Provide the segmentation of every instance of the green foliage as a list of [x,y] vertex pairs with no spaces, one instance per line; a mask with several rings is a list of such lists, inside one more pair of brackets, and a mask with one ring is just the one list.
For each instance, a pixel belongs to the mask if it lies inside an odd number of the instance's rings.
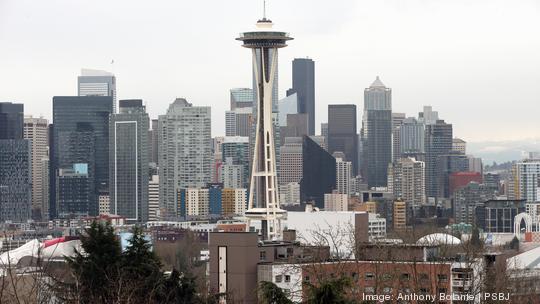
[[344,304],[353,303],[353,300],[347,299],[345,289],[351,286],[351,280],[347,277],[341,277],[334,279],[329,279],[322,282],[318,285],[307,284],[309,292],[308,293],[308,298],[306,303],[311,304],[328,304],[326,303]]
[[259,288],[260,302],[263,304],[292,304],[293,302],[289,300],[283,290],[273,283],[271,282],[263,281],[259,284]]
[[81,245],[83,252],[76,252],[74,257],[66,257],[67,262],[73,273],[76,281],[72,284],[69,284],[68,288],[81,303],[106,303],[110,298],[114,298],[114,294],[115,290],[114,286],[120,276],[120,265],[122,257],[120,244],[115,236],[113,228],[108,224],[104,225],[93,222],[81,237]]
[[56,289],[58,298],[67,303],[165,303],[176,303],[180,304],[189,303],[215,303],[214,299],[201,299],[196,291],[197,287],[194,277],[187,273],[174,270],[169,276],[165,275],[161,269],[161,262],[151,249],[151,244],[145,239],[142,229],[135,227],[127,249],[122,253],[119,240],[114,233],[114,229],[108,224],[93,222],[81,237],[82,252],[76,252],[75,256],[66,258],[74,278],[75,282],[65,284]]

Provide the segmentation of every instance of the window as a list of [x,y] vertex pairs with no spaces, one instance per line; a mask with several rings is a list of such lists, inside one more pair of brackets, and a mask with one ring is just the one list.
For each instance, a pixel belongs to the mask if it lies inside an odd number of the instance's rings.
[[420,288],[420,294],[428,294],[429,292],[429,288]]
[[310,282],[310,277],[309,276],[305,276],[304,278],[304,282]]
[[294,250],[293,248],[287,248],[287,256],[293,256]]
[[388,273],[386,273],[381,276],[382,280],[387,281],[392,279],[392,275]]
[[409,281],[410,279],[410,274],[408,273],[402,273],[400,276],[400,280],[405,281]]
[[282,281],[282,275],[276,275],[275,278],[275,282],[277,283],[281,283]]
[[374,294],[375,292],[375,288],[373,287],[365,287],[364,289],[364,293],[367,294]]
[[429,279],[429,275],[425,273],[421,273],[419,276],[420,281],[428,281]]
[[289,283],[291,278],[290,275],[285,275],[285,282],[288,283]]
[[266,260],[266,252],[264,251],[260,251],[260,260],[262,261]]
[[443,293],[441,294],[446,294],[447,293],[447,289],[445,288],[440,288],[439,287],[438,292],[439,294]]
[[383,289],[383,293],[388,294],[392,292],[392,288],[390,287],[384,287]]
[[355,272],[351,273],[352,280],[353,279],[356,283],[358,280],[358,273]]
[[375,276],[373,273],[365,273],[365,280],[368,281],[374,280]]
[[446,274],[438,274],[438,281],[441,282],[447,282],[448,280],[448,278]]

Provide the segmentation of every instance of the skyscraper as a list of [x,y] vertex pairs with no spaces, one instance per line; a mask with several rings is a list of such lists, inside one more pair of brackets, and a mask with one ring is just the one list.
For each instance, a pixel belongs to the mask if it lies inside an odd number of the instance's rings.
[[308,135],[315,135],[315,65],[313,60],[308,58],[295,58],[292,63],[292,79],[293,87],[288,91],[287,96],[293,93],[297,93],[298,105],[298,113],[304,113],[308,114]]
[[169,107],[166,114],[159,116],[159,160],[160,204],[166,213],[166,217],[174,217],[178,215],[177,194],[179,189],[203,187],[213,179],[211,175],[212,169],[211,116],[210,107],[202,106],[194,106],[185,99],[179,97]]
[[231,136],[225,136],[221,145],[222,155],[222,159],[224,164],[236,165],[241,167],[241,185],[233,188],[247,188],[249,184],[249,137]]
[[336,187],[337,193],[347,195],[351,194],[352,164],[353,163],[349,161],[345,161],[340,158],[336,158]]
[[32,218],[39,219],[47,218],[48,215],[44,214],[44,210],[48,210],[48,206],[43,206],[49,202],[43,198],[47,196],[48,188],[43,183],[44,179],[43,172],[44,174],[43,166],[49,163],[43,161],[48,159],[48,121],[44,118],[36,118],[29,116],[24,118],[24,138],[30,140],[32,161]]
[[52,143],[50,149],[50,212],[51,218],[55,218],[57,214],[56,178],[59,173],[59,169],[72,169],[74,164],[87,164],[87,170],[89,187],[91,195],[87,210],[78,210],[78,214],[98,215],[98,194],[109,191],[109,116],[112,112],[112,97],[108,96],[54,96],[53,101],[53,126],[50,134]]
[[402,158],[397,161],[389,165],[388,182],[388,190],[393,193],[394,197],[407,203],[415,209],[426,203],[425,190],[425,162],[417,161],[413,158]]
[[[285,143],[284,142],[287,137],[301,137],[308,134],[308,114],[302,113],[296,114],[288,114],[286,120],[287,122],[285,126],[280,126],[280,145]],[[280,156],[280,162],[281,160],[281,154]]]
[[304,136],[302,149],[303,157],[303,166],[302,164],[303,176],[300,185],[301,202],[306,202],[311,201],[315,202],[316,206],[320,208],[324,208],[324,193],[331,193],[336,187],[336,159],[308,136]]
[[236,108],[235,110],[225,111],[225,118],[226,124],[225,135],[228,136],[236,136],[249,137],[253,130],[253,113],[251,107],[244,107],[242,108]]
[[23,104],[20,104],[8,102],[0,102],[0,139],[23,139],[23,127],[24,115]]
[[426,186],[426,193],[427,197],[437,197],[439,190],[437,176],[437,161],[440,156],[448,154],[452,148],[452,125],[444,122],[444,120],[437,120],[435,124],[427,124],[425,127],[425,138],[424,142],[425,146],[426,180],[425,184]]
[[300,113],[298,109],[299,107],[298,93],[294,93],[278,101],[279,113],[278,118],[279,116],[279,123],[280,127],[288,126],[287,125],[287,118],[288,114],[295,114]]
[[413,117],[407,117],[402,123],[400,129],[400,152],[401,156],[416,155],[424,153],[425,125]]
[[111,96],[113,100],[113,113],[116,113],[116,102],[117,98],[116,89],[116,79],[113,73],[100,70],[88,69],[81,69],[81,76],[78,77],[78,96]]
[[23,117],[24,115],[23,104],[5,103],[0,103],[0,221],[25,222],[31,217],[32,189],[31,145],[29,140],[23,139]]
[[450,174],[458,172],[465,172],[469,171],[469,161],[468,157],[463,154],[459,152],[454,151],[450,151],[449,153],[439,156],[436,161],[435,166],[437,185],[438,192],[437,197],[451,198],[449,197],[453,194],[450,190]]
[[540,201],[540,189],[539,185],[540,179],[540,159],[536,158],[528,158],[513,164],[512,177],[511,183],[514,183],[514,195],[516,199],[523,199],[529,203]]
[[257,30],[243,33],[236,39],[242,41],[244,47],[252,49],[253,65],[253,85],[256,97],[253,104],[256,115],[256,124],[248,208],[245,215],[250,219],[261,220],[261,230],[263,239],[280,239],[282,233],[281,220],[286,213],[279,208],[279,198],[276,171],[276,148],[275,137],[277,118],[278,72],[277,68],[278,64],[278,48],[286,47],[286,41],[293,39],[286,33],[272,30],[273,23],[265,17],[257,22]]
[[119,100],[119,113],[111,115],[109,129],[109,137],[110,203],[111,213],[124,217],[131,222],[148,222],[148,196],[149,166],[148,141],[149,117],[141,99]]
[[328,105],[328,151],[331,155],[335,152],[344,152],[347,161],[351,161],[353,166],[353,174],[356,175],[358,171],[357,157],[358,153],[357,146],[358,148],[357,124],[356,105],[352,104],[342,104],[338,105]]
[[279,171],[279,185],[282,186],[286,185],[290,183],[298,183],[301,181],[303,172],[302,165],[303,161],[302,148],[303,142],[302,137],[286,137],[284,144],[280,147],[281,159],[281,165]]
[[401,131],[400,131],[404,121],[406,118],[406,114],[404,113],[392,113],[392,161],[397,161],[400,157],[401,159]]
[[151,122],[151,129],[148,131],[149,135],[148,141],[149,139],[148,148],[149,162],[153,163],[157,165],[158,165],[158,132],[159,134],[158,125],[158,120],[156,119],[152,119]]
[[362,144],[363,154],[362,175],[367,181],[369,187],[387,186],[387,171],[389,163],[392,161],[392,112],[391,89],[386,87],[377,76],[375,81],[364,92],[364,112],[362,124]]
[[249,88],[236,88],[230,90],[230,108],[231,110],[235,110],[239,108],[250,108],[253,106],[254,98],[254,90]]

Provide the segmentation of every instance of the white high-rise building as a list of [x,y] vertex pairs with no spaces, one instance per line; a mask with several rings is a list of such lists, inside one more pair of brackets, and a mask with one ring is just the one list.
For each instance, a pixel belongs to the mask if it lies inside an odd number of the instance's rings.
[[159,159],[160,205],[163,209],[166,217],[174,217],[178,215],[177,194],[179,189],[196,188],[202,188],[212,181],[212,166],[211,113],[210,107],[202,106],[193,106],[182,98],[177,98],[169,107],[166,114],[159,116]]
[[[48,216],[48,183],[44,186],[44,179],[49,177],[47,175],[43,177],[44,169],[44,160],[48,160],[48,120],[44,118],[35,118],[31,116],[24,117],[24,139],[30,139],[32,164],[32,203],[33,217],[38,216],[45,220]],[[46,163],[48,166],[48,161]]]
[[395,198],[410,204],[414,207],[419,207],[426,203],[425,190],[425,162],[417,161],[413,158],[401,158],[396,162],[389,165],[388,174],[388,191],[393,193]]
[[148,214],[148,221],[158,221],[160,218],[159,192],[159,175],[153,175],[149,181],[148,186],[148,209],[149,207]]
[[514,195],[516,199],[525,199],[529,203],[537,202],[540,201],[540,187],[538,187],[540,175],[540,159],[533,158],[529,158],[521,161],[514,164],[512,172],[513,174],[514,191]]
[[111,73],[106,71],[90,69],[81,69],[81,76],[78,77],[78,96],[113,96],[113,113],[116,113],[117,105],[116,80],[115,75]]
[[279,170],[279,185],[285,185],[291,183],[300,183],[303,175],[303,164],[302,141],[302,137],[286,137],[284,145],[280,146],[281,164]]
[[234,165],[231,158],[227,158],[225,162],[221,167],[221,172],[219,174],[221,178],[220,182],[223,183],[224,188],[243,188],[243,165]]
[[400,134],[400,154],[402,155],[424,153],[424,147],[425,125],[413,117],[409,117],[404,119],[401,125],[399,130]]
[[332,193],[328,193],[324,194],[324,210],[327,211],[348,211],[348,195],[346,194],[340,194],[335,191]]
[[352,192],[351,186],[352,172],[352,162],[348,161],[345,161],[341,158],[336,158],[336,187],[337,193],[350,195]]

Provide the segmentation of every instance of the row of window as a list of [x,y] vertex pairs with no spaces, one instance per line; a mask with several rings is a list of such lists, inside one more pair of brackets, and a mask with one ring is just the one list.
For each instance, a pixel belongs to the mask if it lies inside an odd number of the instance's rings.
[[[371,281],[375,280],[376,276],[374,273],[368,272],[364,274],[364,281]],[[393,274],[385,273],[378,276],[384,281],[388,281],[393,279]],[[437,274],[437,281],[441,283],[448,281],[448,276],[445,274]],[[411,274],[407,273],[403,273],[398,276],[401,281],[409,281],[411,278]],[[429,281],[429,275],[426,273],[420,273],[418,277],[420,281]],[[354,271],[351,275],[352,279],[357,283],[359,279],[359,274]],[[305,276],[303,281],[310,282],[310,276]],[[330,276],[335,278],[335,274],[331,273]]]

